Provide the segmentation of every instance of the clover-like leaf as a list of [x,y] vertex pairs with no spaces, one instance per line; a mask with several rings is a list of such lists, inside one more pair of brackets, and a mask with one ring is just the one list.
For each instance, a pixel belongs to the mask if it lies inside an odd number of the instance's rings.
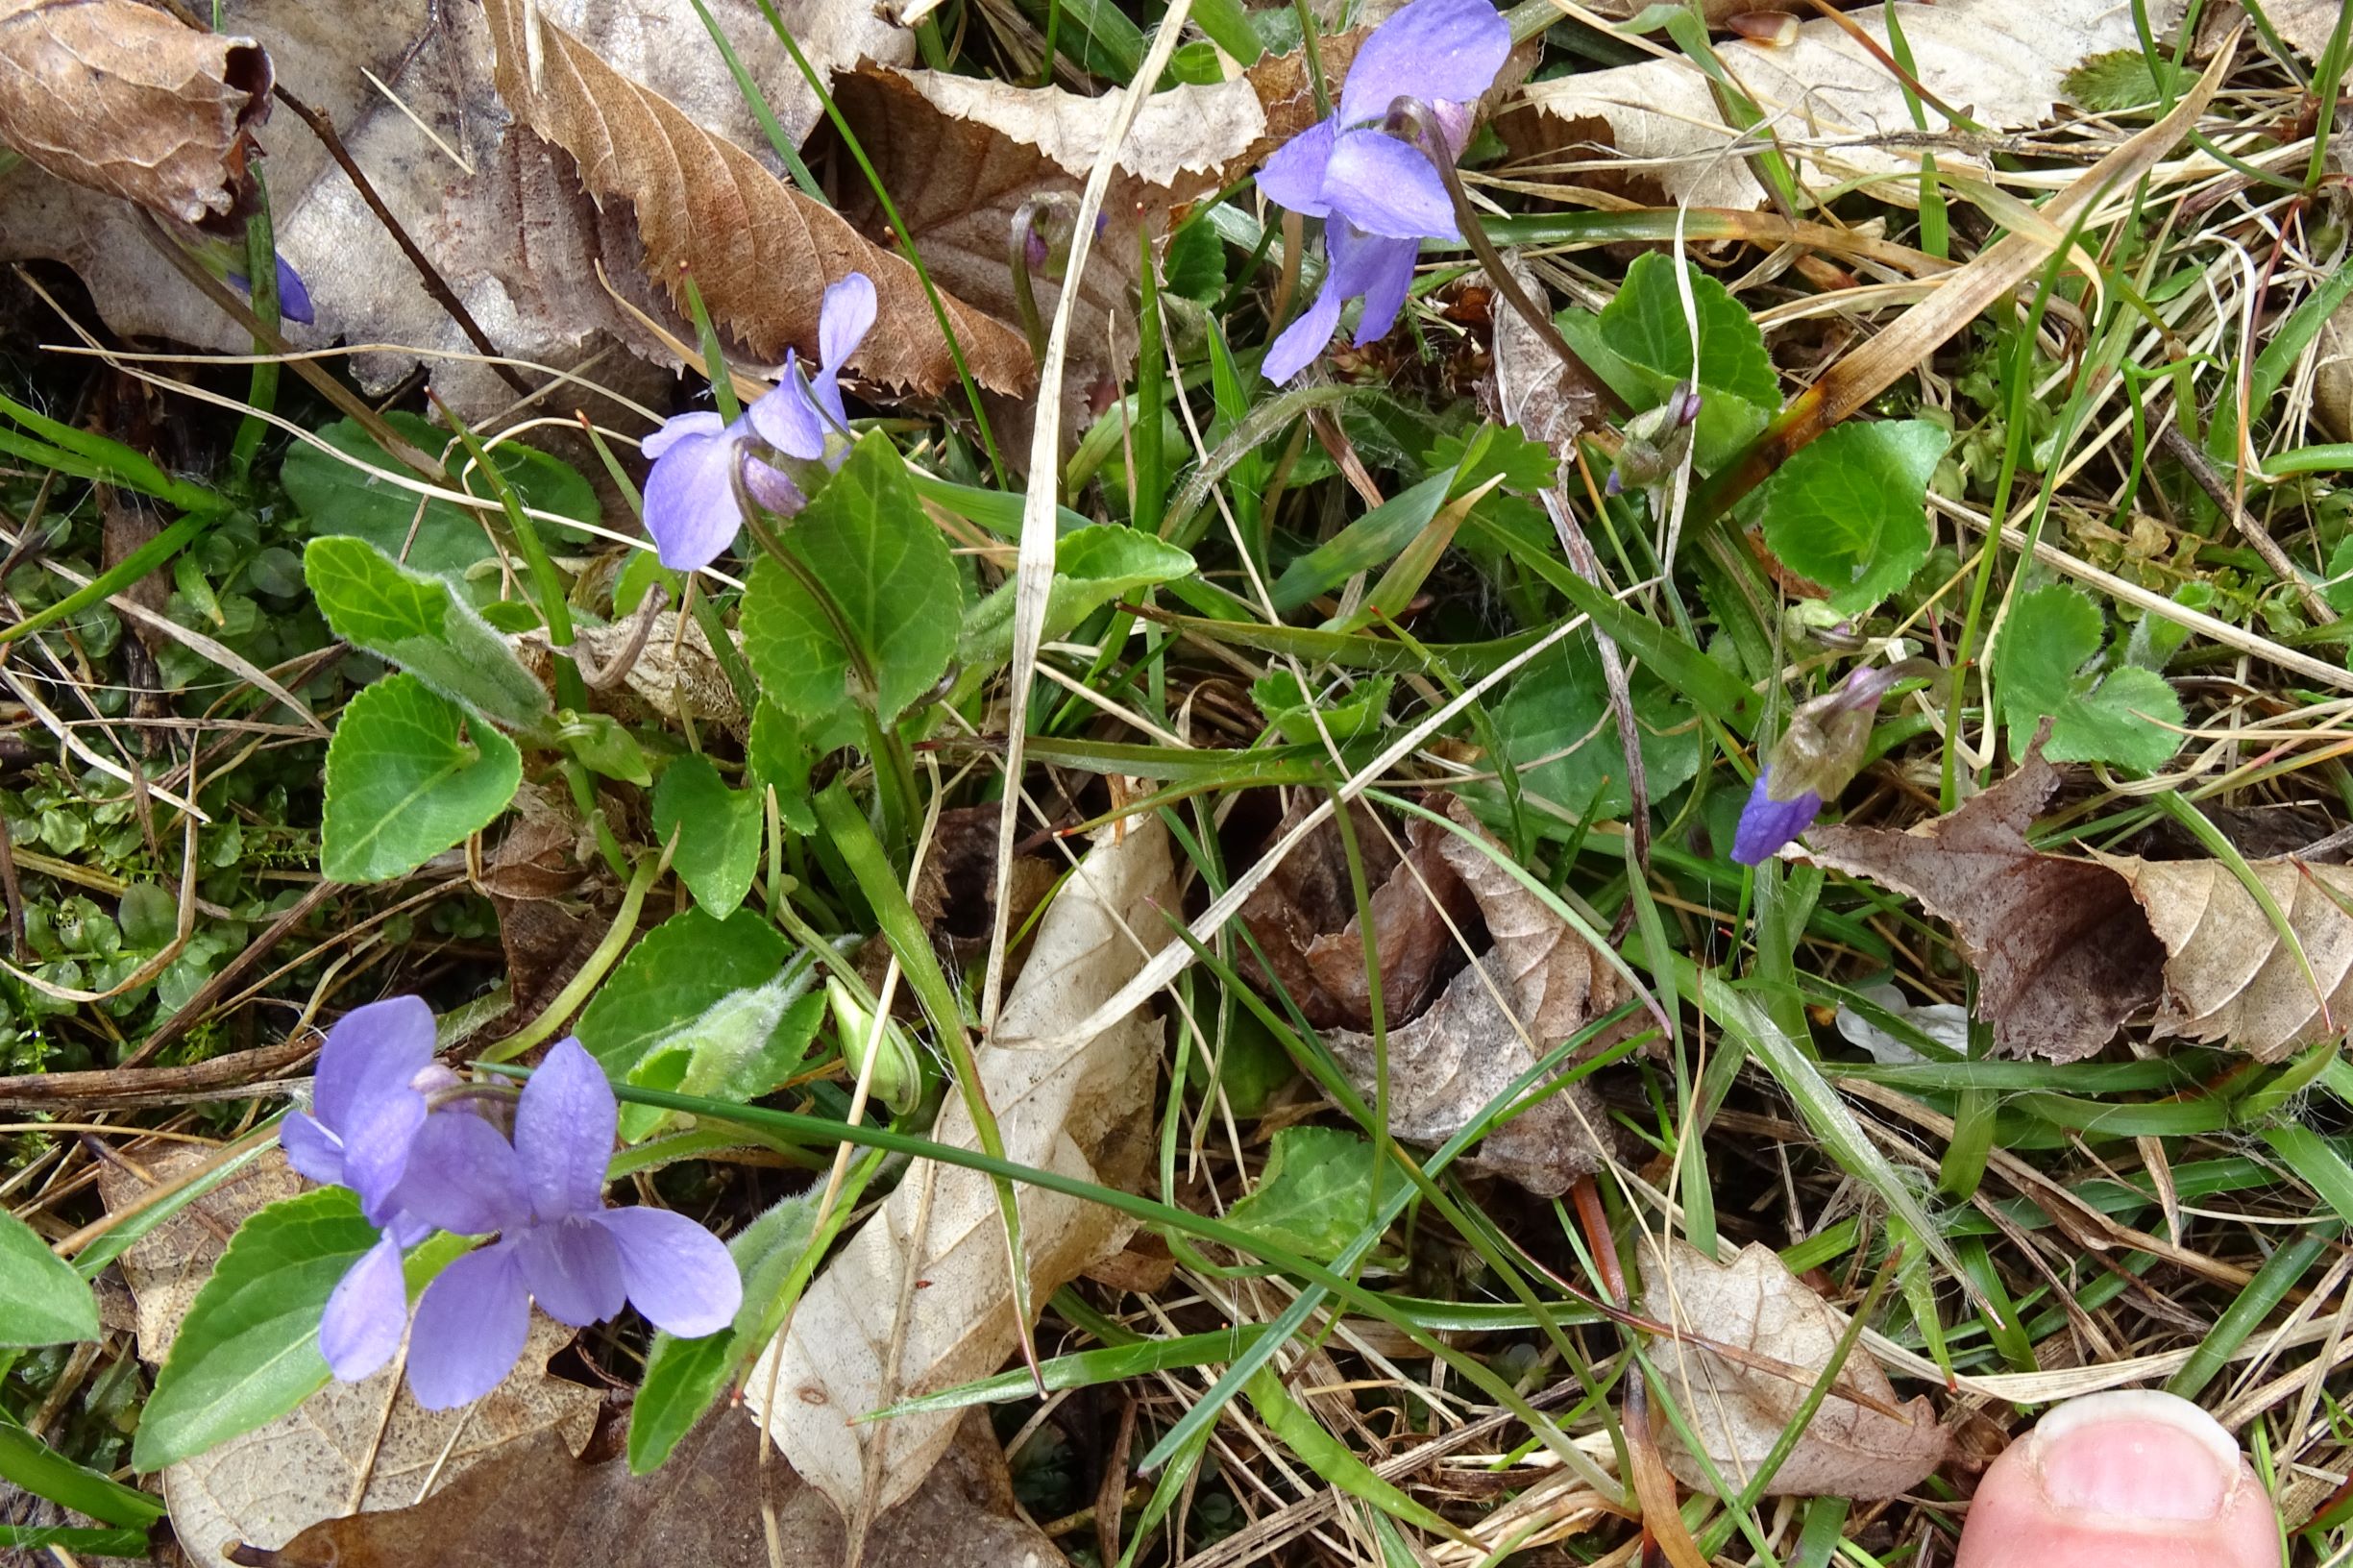
[[328,750],[321,869],[332,881],[377,882],[404,875],[494,821],[513,797],[523,772],[516,746],[485,721],[438,696],[413,675],[400,672],[361,691],[345,708]]
[[2001,631],[1995,658],[1996,686],[2014,753],[2024,755],[2043,718],[2049,717],[2052,729],[2043,754],[2052,761],[2102,762],[2146,773],[2164,765],[2179,747],[2185,710],[2170,686],[2155,672],[2128,665],[2103,671],[2100,656],[2105,639],[2100,609],[2093,600],[2064,585],[2051,585],[2021,596]]
[[1834,609],[1858,613],[1907,583],[1928,555],[1933,540],[1924,510],[1926,486],[1950,439],[1944,428],[1924,420],[1852,423],[1838,427],[1794,454],[1773,478],[1762,501],[1765,543],[1785,565],[1826,587]]

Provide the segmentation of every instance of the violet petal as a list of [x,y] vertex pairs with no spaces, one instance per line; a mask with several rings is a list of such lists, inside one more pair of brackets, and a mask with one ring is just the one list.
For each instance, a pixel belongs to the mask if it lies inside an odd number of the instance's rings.
[[280,1142],[289,1164],[301,1176],[323,1185],[340,1185],[343,1179],[343,1150],[341,1140],[312,1115],[298,1112],[290,1114],[281,1124]]
[[700,417],[689,414],[670,423],[695,419],[698,427],[666,440],[644,488],[644,520],[664,567],[688,572],[706,567],[729,547],[742,523],[734,494],[731,471],[741,450],[733,431],[702,429]]
[[348,1383],[363,1380],[386,1364],[397,1351],[408,1316],[400,1245],[387,1235],[348,1269],[330,1296],[319,1329],[319,1348],[336,1379]]
[[331,1029],[319,1057],[313,1090],[313,1109],[320,1121],[349,1141],[355,1115],[376,1098],[408,1089],[411,1079],[433,1062],[434,1032],[431,1012],[422,998],[408,994],[366,1004],[342,1017]]
[[618,1105],[602,1067],[575,1038],[567,1037],[551,1047],[523,1090],[515,1120],[514,1145],[534,1213],[543,1222],[601,1210],[605,1173],[617,1128]]
[[1771,769],[1760,772],[1737,825],[1731,859],[1738,864],[1753,866],[1761,863],[1811,826],[1825,803],[1820,795],[1808,789],[1788,801],[1774,799],[1769,791]]
[[1262,360],[1262,372],[1268,380],[1279,384],[1291,380],[1323,352],[1337,326],[1345,297],[1335,279],[1328,273],[1322,289],[1309,308],[1274,340]]
[[1334,270],[1351,293],[1361,294],[1364,301],[1354,341],[1360,347],[1386,333],[1396,321],[1411,287],[1419,247],[1417,240],[1360,234],[1341,226],[1329,232],[1334,257]]
[[1331,210],[1325,196],[1325,173],[1333,153],[1336,130],[1336,122],[1328,118],[1287,140],[1272,154],[1257,175],[1258,189],[1269,202],[1305,216],[1323,217]]
[[695,410],[673,416],[640,442],[640,452],[648,458],[657,460],[680,440],[689,436],[715,435],[725,429],[725,421],[716,410]]
[[282,318],[305,325],[314,324],[314,312],[311,300],[302,277],[281,254],[276,257],[276,278]]
[[1339,107],[1341,124],[1352,125],[1383,115],[1396,96],[1409,95],[1429,100],[1473,100],[1486,92],[1511,49],[1510,28],[1490,0],[1413,0],[1377,27],[1359,51],[1345,80]]
[[429,1116],[413,1142],[409,1166],[395,1195],[402,1211],[427,1220],[431,1226],[460,1235],[481,1235],[514,1229],[529,1222],[529,1201],[517,1154],[501,1133],[481,1117],[463,1111],[446,1111]]
[[417,1311],[406,1370],[409,1390],[423,1409],[442,1410],[470,1403],[498,1386],[511,1371],[524,1347],[529,1325],[529,1297],[522,1277],[515,1243],[503,1241],[468,1253],[450,1263],[425,1291]]
[[1324,189],[1333,208],[1359,230],[1393,238],[1459,237],[1452,205],[1440,177],[1421,149],[1379,131],[1360,130],[1340,135],[1332,155]]
[[[825,288],[820,312],[820,355],[827,384],[831,384],[859,350],[877,318],[877,295],[871,280],[862,272],[853,272]],[[831,408],[840,418],[840,395],[834,391]]]
[[738,1268],[725,1246],[700,1226],[682,1215],[658,1209],[640,1207],[606,1211],[596,1218],[617,1244],[628,1300],[655,1327],[681,1337],[701,1337],[730,1326],[742,1302],[742,1286]]
[[543,1311],[560,1322],[581,1328],[615,1315],[626,1302],[627,1282],[617,1238],[601,1224],[602,1213],[534,1226],[518,1237],[518,1260],[525,1282]]
[[789,477],[776,468],[756,458],[747,457],[744,470],[747,487],[754,502],[767,510],[780,517],[790,517],[806,505],[806,497]]
[[796,375],[799,363],[796,353],[789,351],[782,376],[776,386],[750,405],[747,416],[753,430],[769,444],[789,456],[814,462],[824,454],[827,425],[801,375]]

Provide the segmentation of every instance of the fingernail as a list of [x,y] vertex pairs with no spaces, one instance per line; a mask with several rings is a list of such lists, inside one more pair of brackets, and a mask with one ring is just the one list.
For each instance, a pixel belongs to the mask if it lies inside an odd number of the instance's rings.
[[2034,1456],[2045,1494],[2056,1508],[2081,1513],[2145,1520],[2204,1520],[2218,1517],[2241,1477],[2239,1445],[2211,1415],[2188,1400],[2159,1390],[2116,1390],[2076,1399],[2046,1415],[2033,1433]]

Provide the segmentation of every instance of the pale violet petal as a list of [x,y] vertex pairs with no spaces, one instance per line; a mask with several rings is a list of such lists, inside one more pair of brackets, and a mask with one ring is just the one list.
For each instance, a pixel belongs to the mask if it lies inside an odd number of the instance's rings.
[[748,409],[748,424],[764,441],[788,456],[813,461],[824,455],[826,422],[815,404],[796,354],[789,352],[779,383]]
[[1411,287],[1419,241],[1356,233],[1339,225],[1328,232],[1333,256],[1334,284],[1365,300],[1354,340],[1360,347],[1389,331]]
[[312,1116],[299,1112],[290,1114],[281,1124],[280,1141],[289,1163],[296,1171],[310,1181],[326,1185],[340,1185],[343,1180],[343,1151],[340,1139]]
[[387,1235],[349,1268],[331,1295],[319,1327],[320,1350],[336,1379],[348,1383],[363,1380],[386,1364],[397,1352],[408,1313],[399,1243]]
[[1281,333],[1269,347],[1262,362],[1262,372],[1270,381],[1281,384],[1291,380],[1323,352],[1336,328],[1345,298],[1336,281],[1328,274],[1322,290],[1305,312]]
[[420,997],[406,994],[354,1008],[332,1026],[320,1052],[313,1088],[313,1110],[320,1121],[349,1140],[353,1115],[380,1095],[405,1090],[411,1079],[433,1060],[434,1029],[431,1011]]
[[1328,118],[1296,135],[1278,148],[1257,174],[1258,190],[1273,204],[1306,216],[1324,217],[1330,210],[1325,194],[1325,172],[1334,149],[1336,123]]
[[1419,148],[1377,131],[1358,131],[1342,135],[1336,142],[1326,181],[1326,195],[1334,210],[1354,227],[1368,233],[1395,238],[1459,237],[1451,202],[1440,177]]
[[1490,0],[1413,0],[1378,26],[1358,52],[1343,84],[1338,114],[1345,126],[1383,116],[1397,96],[1411,96],[1427,100],[1472,100],[1486,92],[1511,50],[1510,29]]
[[644,493],[644,519],[663,565],[674,570],[692,571],[707,566],[729,548],[741,525],[741,513],[734,496],[731,471],[740,452],[738,441],[724,429],[714,433],[691,432],[667,445],[649,475]]
[[730,1326],[742,1302],[740,1272],[726,1247],[707,1231],[683,1215],[656,1208],[609,1209],[596,1219],[617,1243],[628,1300],[655,1327],[681,1337],[700,1337]]
[[755,458],[747,458],[744,472],[748,490],[760,506],[781,517],[789,517],[798,512],[806,503],[806,497],[793,480],[779,469]]
[[696,410],[671,417],[640,443],[640,451],[649,459],[658,459],[675,443],[689,435],[712,435],[723,430],[725,422],[718,412],[711,410]]
[[618,1120],[617,1101],[602,1067],[575,1038],[567,1037],[551,1047],[523,1090],[516,1115],[514,1144],[534,1214],[543,1222],[599,1210]]
[[423,1409],[441,1409],[466,1405],[496,1388],[511,1371],[524,1347],[528,1331],[529,1296],[522,1279],[515,1243],[503,1241],[464,1255],[449,1264],[427,1288],[419,1304],[405,1369],[409,1390]]
[[399,1210],[458,1235],[482,1235],[518,1228],[529,1222],[529,1200],[515,1149],[488,1121],[464,1110],[446,1110],[430,1116],[414,1139],[409,1165],[395,1194]]
[[825,288],[820,314],[820,359],[828,375],[837,375],[856,354],[876,321],[878,305],[875,287],[867,274],[854,271]]
[[518,1258],[526,1284],[543,1311],[560,1322],[580,1328],[614,1316],[625,1303],[627,1285],[617,1238],[601,1223],[602,1213],[535,1226],[520,1235]]

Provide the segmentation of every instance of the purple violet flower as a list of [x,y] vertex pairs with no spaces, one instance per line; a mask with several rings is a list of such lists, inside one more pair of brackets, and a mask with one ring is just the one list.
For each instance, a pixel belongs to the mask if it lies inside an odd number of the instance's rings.
[[747,488],[762,508],[789,516],[806,503],[802,491],[783,471],[746,453],[762,444],[790,458],[838,467],[841,457],[827,455],[827,431],[846,429],[847,420],[838,379],[840,368],[858,349],[876,320],[878,297],[869,277],[855,272],[825,288],[819,328],[821,369],[805,375],[795,352],[789,350],[782,380],[731,424],[708,409],[673,416],[640,447],[654,462],[644,490],[644,518],[664,567],[683,571],[700,570],[729,548],[742,522],[732,479],[737,463],[743,463]]
[[[305,282],[299,274],[281,253],[276,257],[276,282],[282,318],[305,325],[314,324],[313,306]],[[225,274],[226,282],[250,294],[250,281],[244,272],[233,268]]]
[[1777,799],[1772,793],[1773,768],[1769,765],[1759,772],[1738,822],[1731,858],[1737,864],[1755,867],[1812,826],[1824,804],[1823,796],[1811,789],[1802,789],[1789,799]]
[[1275,383],[1290,380],[1327,346],[1347,299],[1365,300],[1355,341],[1360,346],[1387,332],[1405,304],[1421,237],[1460,238],[1445,184],[1419,148],[1380,129],[1393,102],[1405,96],[1431,104],[1452,152],[1458,155],[1469,135],[1469,105],[1489,87],[1511,49],[1509,27],[1488,0],[1412,0],[1375,30],[1355,58],[1335,114],[1286,142],[1259,172],[1259,186],[1269,201],[1305,216],[1327,218],[1328,275],[1315,301],[1268,349],[1262,371]]
[[399,1191],[420,1131],[429,1120],[423,1089],[453,1076],[434,1061],[433,1016],[421,998],[404,995],[354,1009],[331,1028],[319,1057],[311,1112],[291,1114],[281,1128],[281,1143],[292,1167],[312,1181],[348,1187],[357,1194],[364,1217],[382,1231],[378,1244],[352,1265],[331,1294],[320,1330],[321,1351],[338,1377],[355,1382],[382,1366],[397,1350],[406,1307],[401,1252],[429,1232],[429,1225],[404,1211]]
[[[577,1041],[568,1038],[553,1047],[521,1092],[511,1145],[486,1119],[465,1115],[436,1115],[419,1131],[400,1202],[427,1222],[460,1235],[499,1234],[499,1239],[453,1261],[424,1293],[411,1335],[407,1375],[412,1392],[425,1409],[448,1409],[478,1399],[502,1382],[523,1351],[532,1299],[554,1319],[576,1327],[599,1322],[631,1303],[657,1327],[683,1337],[703,1336],[729,1326],[741,1302],[741,1279],[726,1247],[690,1218],[654,1208],[605,1209],[601,1195],[619,1111],[602,1068]],[[396,1341],[404,1313],[396,1310],[382,1327]]]

